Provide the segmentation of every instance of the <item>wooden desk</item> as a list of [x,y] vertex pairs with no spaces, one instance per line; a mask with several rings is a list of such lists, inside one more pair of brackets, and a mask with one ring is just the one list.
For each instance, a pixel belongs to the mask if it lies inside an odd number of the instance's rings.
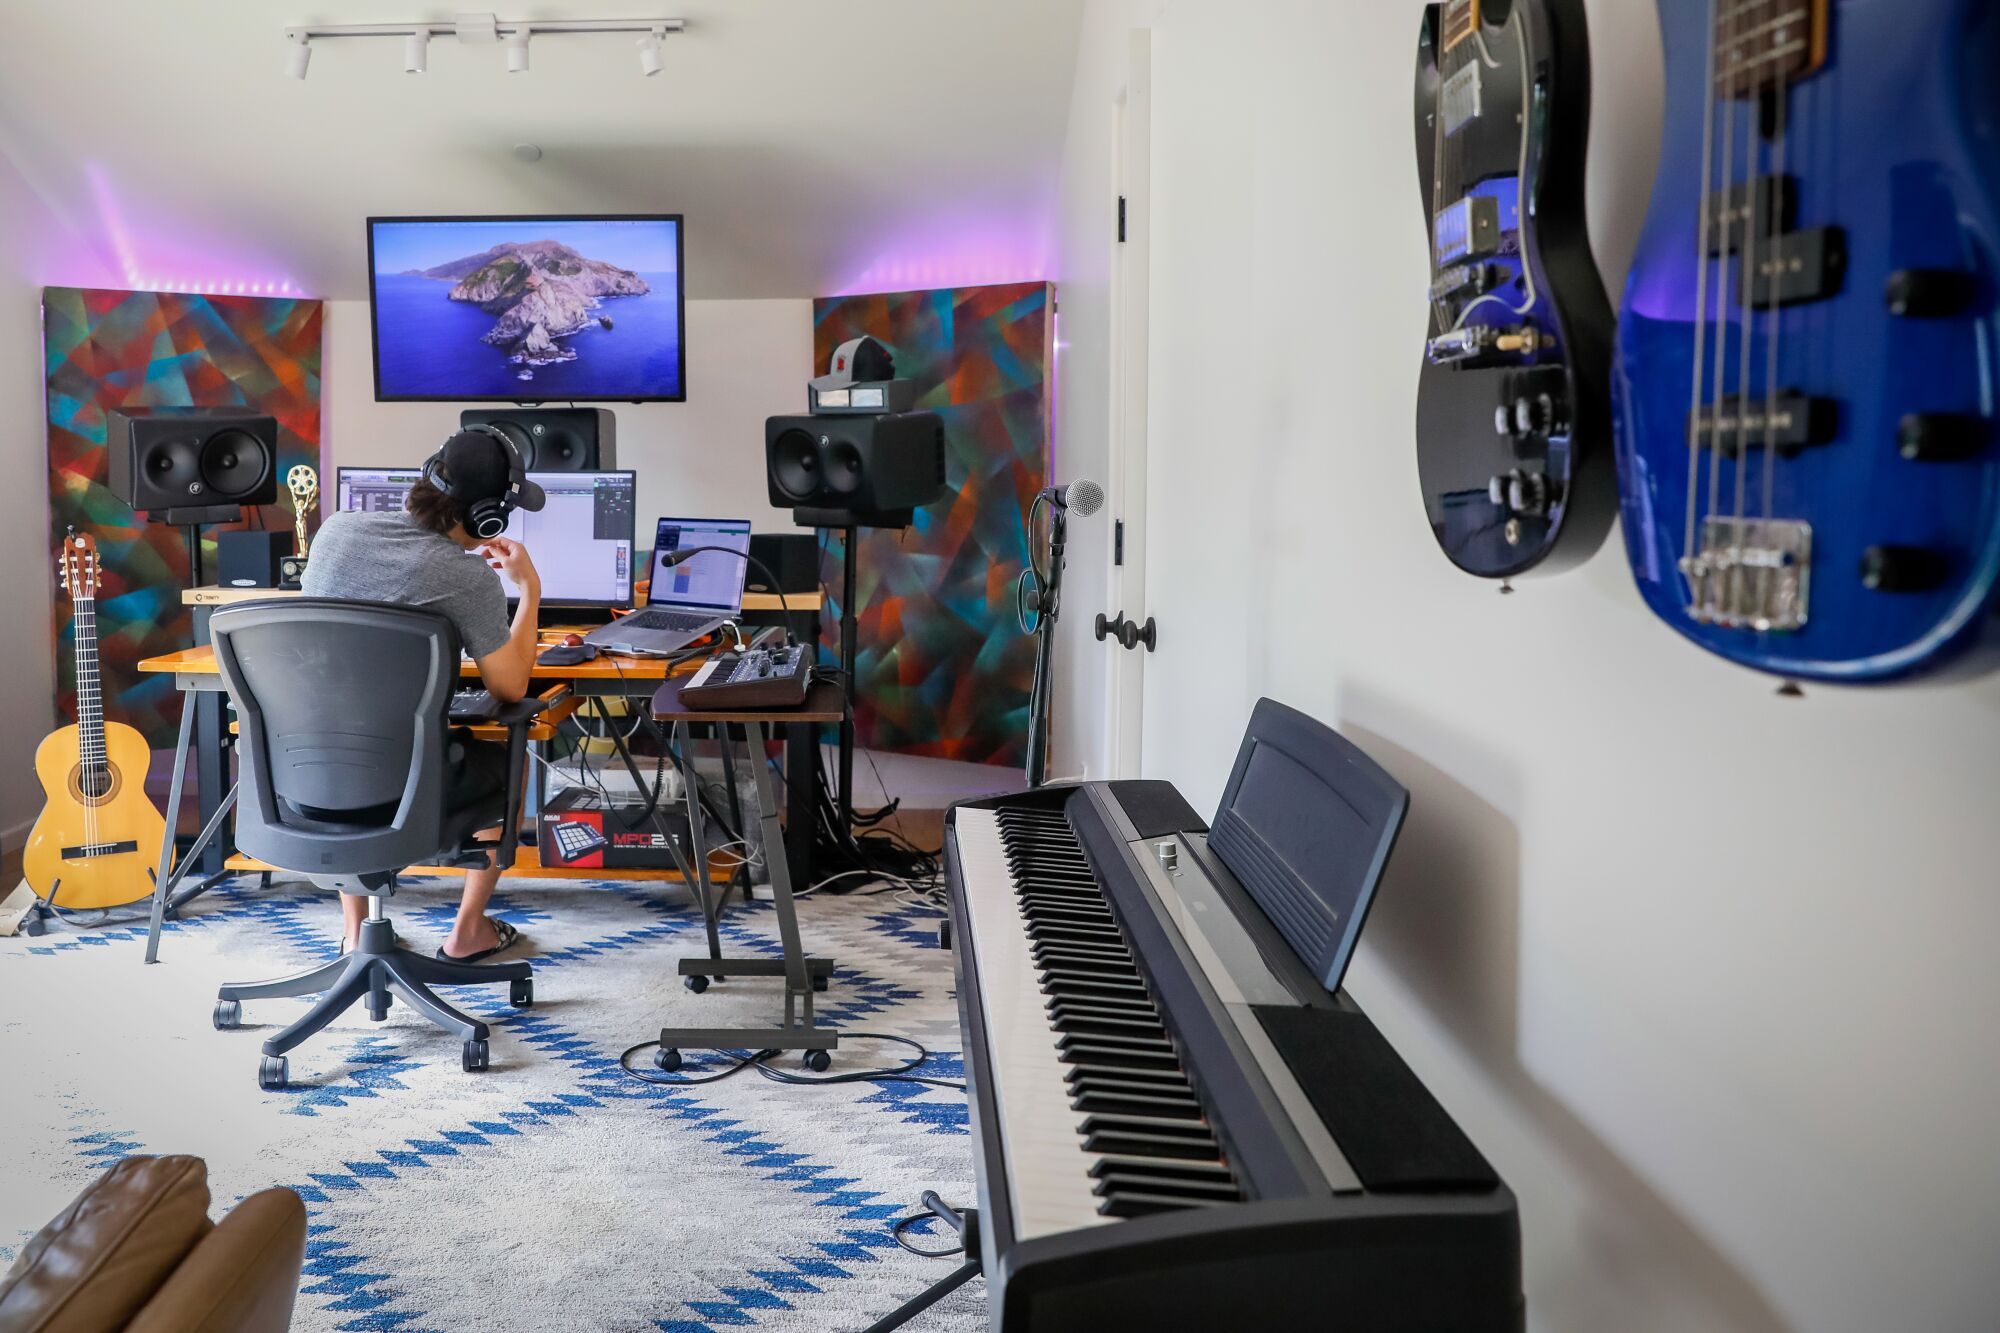
[[[697,790],[686,734],[692,725],[720,724],[726,757],[732,728],[742,728],[757,791],[762,838],[782,950],[782,958],[723,956],[717,923],[727,893],[717,894],[708,871],[706,817],[698,800],[688,804],[691,859],[685,867],[703,912],[708,948],[706,957],[682,957],[677,968],[691,991],[705,991],[710,977],[749,976],[784,978],[783,1025],[773,1028],[662,1028],[656,1064],[670,1072],[680,1067],[683,1049],[752,1049],[805,1050],[808,1069],[824,1070],[838,1041],[838,1030],[815,1023],[813,995],[827,986],[833,967],[831,959],[806,957],[798,930],[790,856],[770,856],[770,849],[786,846],[767,760],[767,728],[775,726],[808,734],[818,724],[839,722],[845,715],[841,687],[825,680],[811,684],[801,707],[790,709],[692,709],[680,698],[686,679],[666,679],[655,691],[650,708],[654,722],[672,727],[675,753],[689,791]],[[800,790],[811,777],[794,771],[788,780],[793,800],[795,835]]]
[[[205,585],[182,590],[181,600],[184,605],[211,608],[249,601],[302,596],[296,589],[246,588]],[[771,593],[745,592],[742,610],[761,614],[781,612],[788,608],[793,613],[818,612],[823,608],[823,594],[817,590],[810,592],[788,593],[783,600]],[[641,580],[636,591],[643,593],[646,581]]]
[[[603,654],[591,661],[565,666],[536,664],[529,672],[532,680],[565,682],[584,695],[612,693],[633,697],[650,692],[669,675],[690,674],[699,666],[696,659],[642,658]],[[175,674],[178,688],[185,690],[223,690],[212,645],[203,645],[143,659],[136,666],[141,673]],[[475,662],[461,659],[460,677],[478,678],[478,669]],[[619,686],[611,691],[599,687],[607,685]],[[631,687],[644,686],[643,692]]]

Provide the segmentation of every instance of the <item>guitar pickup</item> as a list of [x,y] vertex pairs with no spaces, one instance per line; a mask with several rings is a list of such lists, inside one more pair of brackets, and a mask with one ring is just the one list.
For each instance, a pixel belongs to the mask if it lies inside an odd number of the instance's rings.
[[1434,238],[1437,264],[1440,268],[1468,259],[1499,253],[1504,243],[1499,199],[1491,196],[1467,196],[1439,212],[1434,221]]
[[1741,396],[1731,395],[1698,410],[1690,418],[1690,435],[1698,448],[1714,448],[1720,456],[1735,457],[1741,444],[1752,450],[1771,443],[1782,456],[1792,456],[1805,448],[1830,442],[1838,432],[1838,405],[1832,400],[1785,392],[1769,400],[1752,395],[1746,406]]
[[1796,185],[1792,177],[1769,175],[1709,195],[1705,202],[1709,255],[1716,258],[1743,251],[1747,238],[1755,236],[1760,244],[1767,238],[1789,233],[1795,227]]
[[1448,77],[1442,87],[1439,100],[1443,119],[1443,130],[1446,138],[1456,134],[1462,127],[1481,116],[1480,64],[1476,60],[1465,65]]
[[1772,236],[1757,247],[1754,270],[1745,272],[1738,303],[1756,308],[1806,303],[1831,298],[1841,290],[1846,266],[1844,234],[1838,226]]

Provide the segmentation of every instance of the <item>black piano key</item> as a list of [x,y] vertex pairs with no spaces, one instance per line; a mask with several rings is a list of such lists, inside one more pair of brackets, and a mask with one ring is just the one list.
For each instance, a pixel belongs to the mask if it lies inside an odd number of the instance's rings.
[[1126,1006],[1073,999],[1053,999],[1045,1007],[1052,1021],[1066,1019],[1120,1019],[1151,1022],[1156,1025],[1163,1024],[1160,1015],[1152,1007],[1144,1005]]
[[1075,1093],[1071,1100],[1072,1109],[1086,1114],[1109,1113],[1140,1114],[1197,1121],[1202,1113],[1199,1103],[1192,1096],[1150,1095],[1088,1091]]
[[1129,1192],[1150,1194],[1197,1201],[1230,1202],[1239,1201],[1242,1196],[1237,1186],[1230,1180],[1177,1179],[1153,1172],[1115,1171],[1099,1175],[1093,1192],[1103,1197],[1110,1197]]
[[1089,1167],[1089,1175],[1101,1181],[1116,1176],[1130,1176],[1142,1179],[1192,1183],[1207,1188],[1223,1185],[1240,1194],[1229,1169],[1219,1161],[1169,1160],[1138,1156],[1106,1155]]
[[1132,1191],[1104,1197],[1097,1208],[1101,1215],[1126,1219],[1191,1208],[1217,1206],[1230,1201],[1215,1199],[1190,1199],[1143,1192]]
[[1072,1098],[1094,1093],[1109,1097],[1165,1097],[1200,1106],[1191,1085],[1181,1084],[1121,1081],[1098,1073],[1073,1081],[1069,1085]]
[[1212,1142],[1212,1133],[1205,1122],[1190,1122],[1184,1119],[1152,1117],[1147,1115],[1123,1113],[1097,1113],[1086,1116],[1077,1127],[1077,1133],[1085,1135],[1107,1131],[1122,1132],[1126,1131],[1173,1136]]
[[1083,1142],[1087,1151],[1110,1155],[1159,1157],[1183,1160],[1220,1161],[1219,1147],[1212,1138],[1185,1138],[1164,1134],[1106,1129],[1085,1135]]
[[1086,1063],[1069,1064],[1065,1071],[1065,1079],[1073,1084],[1079,1079],[1092,1076],[1126,1079],[1148,1083],[1156,1086],[1177,1084],[1184,1087],[1189,1086],[1186,1075],[1178,1070],[1144,1070]]
[[1158,1056],[1173,1060],[1175,1052],[1170,1040],[1162,1037],[1104,1035],[1076,1036],[1064,1035],[1057,1038],[1056,1047],[1059,1052],[1078,1055],[1084,1047],[1139,1056]]

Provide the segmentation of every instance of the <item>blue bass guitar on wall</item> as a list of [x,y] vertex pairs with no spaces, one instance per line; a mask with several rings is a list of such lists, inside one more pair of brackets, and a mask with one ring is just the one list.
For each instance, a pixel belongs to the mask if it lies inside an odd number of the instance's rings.
[[1667,76],[1666,127],[1653,203],[1625,292],[1612,383],[1622,517],[1630,562],[1648,606],[1696,644],[1745,665],[1799,679],[1866,682],[1913,674],[1995,643],[1995,576],[2000,573],[2000,328],[1995,319],[1995,258],[2000,248],[2000,5],[1990,0],[1659,0]]

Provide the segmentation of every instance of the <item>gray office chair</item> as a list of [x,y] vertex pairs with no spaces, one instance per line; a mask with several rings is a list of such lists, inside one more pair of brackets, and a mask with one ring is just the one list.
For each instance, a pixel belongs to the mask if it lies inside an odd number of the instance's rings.
[[[545,701],[531,699],[507,706],[492,720],[508,726],[509,767],[505,793],[447,809],[451,780],[463,751],[451,740],[449,706],[459,684],[460,644],[453,625],[441,615],[390,604],[296,597],[247,603],[215,612],[209,625],[217,662],[237,714],[240,732],[236,843],[245,853],[332,890],[369,896],[368,914],[356,946],[340,959],[281,980],[221,986],[213,1020],[219,1030],[239,1026],[242,1000],[321,995],[307,1015],[264,1042],[258,1082],[273,1089],[287,1082],[287,1053],[364,999],[372,1020],[384,1021],[393,995],[464,1040],[462,1067],[473,1072],[488,1067],[488,1025],[446,1004],[430,986],[508,982],[515,1007],[532,1005],[532,971],[526,962],[478,965],[444,961],[399,947],[384,907],[401,871],[417,863],[476,866],[492,851],[503,868],[514,863],[527,729]],[[477,841],[475,834],[498,823],[503,831],[498,843]]]

